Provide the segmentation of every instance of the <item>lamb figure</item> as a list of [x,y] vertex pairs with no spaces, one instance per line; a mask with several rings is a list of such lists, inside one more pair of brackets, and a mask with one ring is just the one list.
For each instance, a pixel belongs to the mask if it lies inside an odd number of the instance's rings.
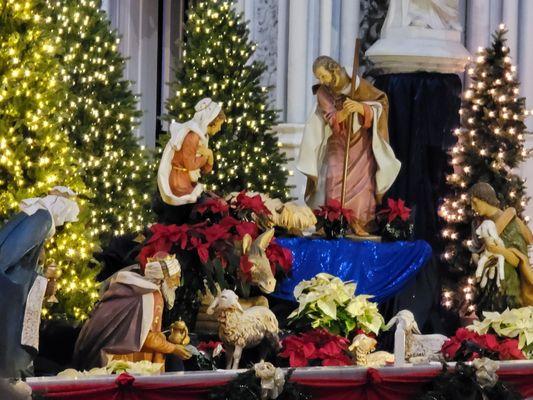
[[355,358],[356,366],[377,367],[385,366],[388,363],[394,363],[394,355],[384,351],[380,351],[374,352],[377,343],[376,339],[373,338],[364,334],[358,334],[353,340],[349,348],[349,350]]
[[412,312],[404,309],[398,312],[396,316],[392,318],[386,326],[385,331],[397,323],[394,344],[394,366],[404,366],[407,359],[408,362],[419,362],[438,361],[440,358],[440,351],[444,342],[449,339],[446,336],[439,334],[422,335]]
[[219,324],[219,337],[222,341],[226,352],[227,362],[226,369],[238,369],[243,349],[258,346],[265,338],[275,351],[279,351],[281,347],[278,335],[279,329],[277,319],[270,309],[266,307],[260,306],[251,307],[245,310],[240,306],[238,296],[231,290],[225,289],[217,296],[207,311],[208,314],[216,313]]
[[[505,279],[504,264],[505,266],[505,257],[502,255],[493,253],[485,249],[481,255],[477,263],[476,278],[482,288],[486,286],[488,279],[492,279],[496,278],[496,283],[499,288],[501,284],[500,282]],[[506,248],[498,233],[496,225],[494,221],[487,219],[482,222],[476,230],[476,235],[484,241],[485,245],[494,245]],[[493,259],[496,259],[496,264],[492,266],[489,262]]]

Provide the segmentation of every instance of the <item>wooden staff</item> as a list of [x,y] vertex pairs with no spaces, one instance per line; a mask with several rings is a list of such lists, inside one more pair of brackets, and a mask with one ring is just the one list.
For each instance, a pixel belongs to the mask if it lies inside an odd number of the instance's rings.
[[[345,203],[346,188],[346,184],[348,171],[349,155],[349,151],[351,139],[353,124],[354,113],[350,113],[348,120],[347,131],[345,147],[344,160],[344,166],[342,179],[341,200],[341,206],[344,207]],[[350,97],[352,101],[355,96],[356,86],[356,78],[358,73],[359,65],[359,54],[361,46],[361,39],[356,38],[353,66],[351,80],[351,84]]]

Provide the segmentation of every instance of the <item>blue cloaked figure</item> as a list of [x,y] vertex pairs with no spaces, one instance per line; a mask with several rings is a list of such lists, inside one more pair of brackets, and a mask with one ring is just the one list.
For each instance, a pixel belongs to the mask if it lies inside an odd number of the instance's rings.
[[21,345],[21,338],[22,328],[28,294],[38,274],[38,263],[39,255],[52,226],[52,217],[49,211],[41,209],[31,215],[21,212],[14,216],[0,231],[0,372],[1,377],[18,377],[31,375],[32,359],[37,350]]
[[[11,218],[0,230],[0,377],[18,378],[32,375],[33,369],[32,359],[38,353],[37,345],[32,347],[21,344],[23,327],[24,323],[28,296],[37,278],[42,272],[38,264],[39,256],[47,238],[54,232],[56,227],[67,221],[75,221],[79,210],[75,202],[66,198],[73,193],[70,189],[62,187],[56,187],[54,194],[42,198],[30,199],[23,202],[22,211]],[[33,325],[26,328],[34,331],[33,334],[38,335],[38,321],[37,325]],[[38,304],[39,311],[42,304]]]

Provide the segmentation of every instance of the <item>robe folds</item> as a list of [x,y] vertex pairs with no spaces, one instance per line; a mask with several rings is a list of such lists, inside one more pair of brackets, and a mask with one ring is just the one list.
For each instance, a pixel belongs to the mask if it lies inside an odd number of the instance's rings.
[[[533,235],[525,223],[518,217],[514,208],[508,208],[495,221],[499,234],[507,248],[518,258],[519,262],[516,267],[519,279],[519,293],[517,287],[512,295],[520,298],[522,306],[533,306],[533,271],[531,268],[528,253],[528,246],[533,244]],[[511,279],[515,273],[513,267],[506,261],[505,265],[506,273],[505,281]]]
[[[386,95],[364,80],[357,77],[357,88],[353,99],[362,103],[365,110],[364,116],[354,119],[353,132],[358,132],[351,139],[350,145],[345,207],[352,210],[356,218],[363,226],[374,219],[376,204],[391,186],[398,175],[401,166],[388,142],[388,103]],[[317,106],[310,116],[305,126],[297,168],[308,177],[305,198],[308,205],[313,208],[323,205],[330,199],[340,200],[344,165],[344,153],[346,138],[348,133],[347,120],[339,123],[338,112],[342,110],[344,101],[348,96],[349,86],[341,93],[334,93],[324,85],[317,85],[312,88],[317,97]]]
[[[21,345],[27,298],[29,293],[37,279],[45,279],[39,272],[38,261],[40,253],[53,225],[52,216],[47,210],[41,209],[31,215],[21,212],[15,215],[0,231],[0,377],[18,378],[33,375],[32,357],[39,351],[36,347]],[[31,327],[34,335],[38,335],[38,327]],[[39,311],[42,305],[34,305]]]
[[150,332],[156,330],[161,331],[161,316],[163,303],[159,287],[134,271],[119,271],[111,281],[110,285],[93,311],[89,319],[84,325],[76,343],[73,360],[75,368],[79,370],[88,370],[92,368],[105,366],[111,358],[138,361],[145,359],[154,362],[160,362],[164,359],[154,360],[152,351],[148,359],[143,352],[143,346]]

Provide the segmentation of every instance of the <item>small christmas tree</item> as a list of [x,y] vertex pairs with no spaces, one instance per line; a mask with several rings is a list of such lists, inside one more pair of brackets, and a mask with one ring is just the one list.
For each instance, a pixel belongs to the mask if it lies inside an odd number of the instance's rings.
[[228,118],[220,133],[211,139],[210,146],[215,154],[215,168],[212,174],[202,178],[208,189],[224,194],[244,190],[261,192],[284,199],[290,196],[286,184],[288,172],[284,166],[286,158],[279,150],[278,139],[269,131],[276,120],[276,112],[267,105],[267,88],[259,86],[260,77],[266,67],[258,61],[248,63],[256,47],[249,40],[249,32],[241,16],[237,16],[230,1],[216,0],[200,1],[191,11],[187,23],[182,64],[177,69],[175,82],[171,86],[174,96],[167,102],[168,118],[183,121],[190,119],[194,114],[194,105],[202,98],[208,96],[221,103]]
[[506,28],[502,25],[494,35],[491,47],[479,51],[475,66],[468,71],[471,81],[469,89],[465,92],[461,110],[461,128],[456,130],[458,140],[451,153],[455,173],[447,178],[452,193],[444,200],[440,213],[447,223],[442,235],[446,244],[443,256],[444,260],[449,266],[450,284],[445,293],[445,305],[451,307],[454,300],[469,313],[475,310],[473,280],[470,276],[473,272],[471,261],[471,254],[468,248],[471,243],[473,215],[470,205],[468,189],[477,182],[487,182],[494,188],[503,208],[514,207],[519,215],[523,210],[526,202],[524,182],[514,171],[527,155],[524,145],[525,126],[524,119],[528,114],[525,108],[525,99],[519,97],[519,83],[516,78],[516,69],[511,63],[509,49],[505,44]]
[[[48,10],[43,0],[28,0],[24,2],[2,1],[0,17],[0,64],[4,66],[0,72],[0,151],[0,221],[8,218],[18,211],[18,204],[23,199],[45,195],[54,185],[67,185],[82,196],[77,200],[81,210],[78,222],[66,224],[46,245],[47,261],[55,260],[62,273],[58,283],[58,298],[60,302],[54,309],[54,315],[80,319],[84,319],[93,303],[98,296],[94,280],[97,270],[89,267],[91,256],[96,244],[90,230],[86,228],[90,218],[90,205],[84,198],[90,194],[83,181],[79,164],[80,155],[71,145],[68,137],[62,130],[62,125],[69,117],[66,112],[66,101],[69,97],[68,90],[69,82],[64,81],[57,56],[61,50],[60,39],[49,30],[52,19],[47,17]],[[45,316],[50,316],[50,310],[44,309]]]
[[91,216],[91,230],[105,242],[109,237],[142,230],[149,220],[150,212],[148,205],[155,186],[155,172],[154,163],[132,133],[141,114],[136,108],[137,100],[131,91],[129,82],[123,78],[125,60],[119,52],[117,32],[111,29],[106,13],[100,9],[101,0],[65,0],[60,2],[48,1],[50,16],[57,27],[55,32],[61,41],[60,59],[63,67],[63,79],[68,80],[70,88],[66,109],[66,116],[62,124],[72,142],[79,150],[81,166],[84,172],[83,179],[93,192]]

